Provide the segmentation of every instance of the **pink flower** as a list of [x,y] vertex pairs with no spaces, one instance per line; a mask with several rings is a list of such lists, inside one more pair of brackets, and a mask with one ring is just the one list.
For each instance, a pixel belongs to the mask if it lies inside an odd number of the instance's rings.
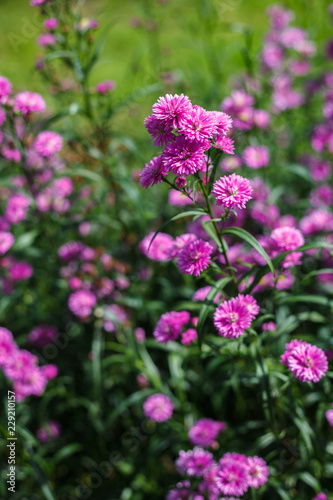
[[260,310],[260,308],[257,303],[255,299],[252,296],[239,294],[237,297],[240,303],[246,307],[252,319],[254,319],[258,314]]
[[248,469],[245,463],[238,462],[233,460],[232,462],[221,465],[220,466],[215,477],[215,482],[219,490],[225,495],[242,495],[248,490],[249,484],[249,478]]
[[330,426],[333,427],[333,409],[330,409],[325,412],[325,414],[326,418]]
[[272,69],[278,67],[283,62],[284,56],[284,52],[282,48],[278,45],[274,43],[267,43],[264,47],[262,51],[262,59],[264,64],[267,68]]
[[315,497],[314,496],[312,500],[329,500],[329,499],[325,493],[321,493],[317,494]]
[[170,260],[173,260],[177,258],[181,250],[187,245],[192,242],[196,240],[197,238],[194,234],[190,233],[185,233],[180,236],[176,237],[176,238],[173,243],[169,248],[168,252],[168,256]]
[[27,115],[32,112],[36,113],[40,113],[46,110],[46,104],[44,100],[40,94],[27,91],[19,93],[15,96],[14,103],[14,108],[19,111],[24,115]]
[[178,127],[180,122],[191,109],[192,107],[191,103],[188,97],[181,94],[180,96],[176,94],[173,96],[167,93],[165,97],[160,97],[157,102],[153,106],[152,110],[154,115],[160,120],[162,120],[170,124],[175,128]]
[[39,6],[47,2],[49,0],[30,0],[30,5],[33,6]]
[[144,329],[140,327],[136,327],[134,331],[134,335],[136,340],[139,344],[143,344],[145,341],[146,337],[146,333]]
[[312,205],[312,206],[316,207],[327,206],[332,206],[333,202],[333,191],[330,186],[326,185],[318,186],[315,190],[310,193],[310,201]]
[[31,203],[30,199],[23,194],[19,193],[15,194],[9,198],[5,212],[5,216],[6,220],[12,224],[17,224],[23,220],[25,220],[27,216],[27,212],[28,208]]
[[254,119],[254,125],[258,127],[258,128],[265,129],[267,128],[270,122],[270,117],[269,113],[264,110],[258,109],[259,110],[254,110],[253,121]]
[[294,342],[286,345],[287,350],[281,357],[282,362],[287,365],[290,370],[295,376],[297,378],[303,382],[318,382],[325,374],[328,369],[328,361],[324,351],[316,346],[303,341],[292,341]]
[[[199,301],[204,301],[207,297],[212,288],[211,286],[207,286],[202,288],[201,288],[196,291],[193,296],[192,299],[194,302]],[[214,299],[214,303],[218,303],[221,297],[221,292],[217,293]]]
[[251,326],[252,318],[247,306],[237,297],[224,302],[218,306],[214,314],[214,324],[218,331],[218,334],[226,338],[237,338],[245,333],[245,330]]
[[269,475],[269,469],[265,461],[259,457],[256,456],[252,457],[247,457],[247,470],[249,477],[248,482],[249,486],[258,489],[262,485],[266,483]]
[[270,24],[274,30],[282,30],[293,20],[294,16],[293,12],[285,9],[280,5],[272,5],[266,10],[270,18]]
[[184,345],[191,345],[198,337],[197,331],[191,328],[182,333],[181,343]]
[[304,244],[304,238],[301,232],[293,227],[289,227],[285,226],[286,227],[281,227],[274,230],[271,235],[271,238],[276,248],[280,252],[289,251],[294,250],[300,247]]
[[267,166],[269,162],[269,153],[268,149],[264,146],[247,146],[243,152],[243,160],[246,165],[250,168],[254,169],[258,169]]
[[195,422],[195,423],[190,429],[188,435],[191,442],[195,445],[206,447],[210,447],[214,445],[217,438],[218,434],[226,429],[226,424],[223,422],[215,421],[209,418],[203,418]]
[[116,86],[116,82],[112,80],[106,80],[106,81],[98,83],[96,86],[96,89],[99,94],[106,94],[113,90]]
[[164,147],[166,144],[174,139],[173,128],[169,122],[158,119],[155,115],[151,114],[144,120],[144,124],[148,131],[151,136],[152,136],[150,140],[155,140],[153,145]]
[[11,360],[18,349],[17,345],[14,340],[11,332],[4,327],[0,327],[0,367],[3,367]]
[[[1,149],[1,154],[8,160],[17,163],[21,162],[22,156],[19,150],[8,144],[4,144]],[[2,137],[1,132],[0,133],[0,137]]]
[[171,172],[177,175],[182,175],[187,176],[195,173],[205,167],[206,163],[206,158],[204,154],[204,146],[199,142],[193,141],[189,141],[183,136],[177,136],[174,142],[167,144],[162,154],[162,161],[166,171]]
[[262,330],[265,332],[275,332],[277,329],[277,327],[275,323],[271,321],[272,322],[263,323],[262,326]]
[[242,159],[238,156],[235,155],[233,156],[223,158],[220,164],[221,169],[226,172],[232,172],[240,168],[242,164]]
[[151,232],[140,242],[139,247],[143,254],[147,257],[155,261],[159,261],[163,262],[169,260],[168,252],[174,240],[170,235],[161,232],[157,234],[153,241],[152,240],[155,233]]
[[178,261],[177,263],[182,273],[186,274],[190,274],[195,276],[199,276],[203,270],[207,268],[211,262],[211,256],[213,249],[210,244],[200,239],[191,242],[187,245],[179,252],[178,257]]
[[173,406],[172,402],[169,397],[168,397],[163,394],[159,393],[151,396],[147,398],[143,405],[143,410],[146,417],[150,419],[160,423],[166,421],[170,419],[173,413]]
[[216,149],[219,149],[224,152],[224,153],[233,155],[234,153],[234,142],[230,137],[226,136],[217,136],[215,140],[215,143],[213,144]]
[[176,340],[180,333],[184,325],[188,323],[190,319],[190,315],[187,311],[177,312],[172,311],[166,313],[162,315],[157,324],[153,332],[154,337],[158,342],[166,344],[168,342],[172,340]]
[[55,18],[49,18],[44,21],[44,25],[45,29],[52,31],[56,29],[58,27],[59,23],[59,21]]
[[52,46],[56,44],[57,40],[55,35],[51,33],[44,33],[38,36],[37,42],[40,47],[43,47]]
[[195,447],[194,449],[187,452],[180,450],[179,457],[176,461],[176,465],[178,470],[181,474],[185,474],[189,476],[195,476],[199,477],[205,474],[215,463],[213,459],[213,455],[209,452],[199,447]]
[[55,421],[51,420],[45,424],[41,427],[37,429],[36,436],[38,440],[42,443],[46,443],[50,441],[59,437],[61,432],[61,427],[59,423]]
[[0,255],[2,255],[6,253],[13,245],[15,241],[15,239],[13,235],[9,232],[5,231],[0,231]]
[[95,295],[91,292],[87,290],[79,290],[70,295],[68,303],[69,308],[74,314],[80,318],[85,318],[90,316],[92,312],[93,307],[95,307],[97,300]]
[[34,146],[36,150],[41,156],[45,157],[49,157],[55,153],[59,152],[62,148],[63,144],[63,140],[61,136],[55,132],[49,131],[43,131],[38,134],[34,142]]
[[214,114],[205,110],[205,109],[199,106],[193,106],[191,110],[186,113],[180,122],[178,130],[181,134],[184,134],[187,139],[191,141],[203,142],[203,141],[212,139],[217,132],[216,119]]
[[54,342],[58,337],[59,333],[56,327],[47,325],[40,325],[36,327],[29,333],[28,338],[29,343],[33,344],[38,347],[44,347],[44,346]]
[[33,274],[33,270],[31,266],[27,262],[23,261],[18,261],[20,262],[15,262],[11,267],[9,271],[10,276],[12,281],[20,281],[29,279],[32,275]]
[[152,186],[162,181],[162,177],[166,174],[166,170],[162,161],[162,157],[159,156],[152,159],[150,163],[146,164],[140,175],[140,182],[141,186],[147,189],[150,186]]
[[12,86],[10,82],[6,77],[2,76],[0,76],[0,102],[4,103],[9,95],[11,94],[12,90]]
[[229,210],[235,207],[242,209],[251,198],[252,200],[252,188],[249,180],[234,173],[229,176],[222,177],[214,183],[212,193],[217,200],[217,204],[222,206]]

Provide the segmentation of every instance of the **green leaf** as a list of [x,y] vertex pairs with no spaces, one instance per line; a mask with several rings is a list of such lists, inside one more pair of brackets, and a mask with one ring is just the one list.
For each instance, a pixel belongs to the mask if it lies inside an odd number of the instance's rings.
[[287,303],[292,303],[296,302],[311,303],[317,304],[325,306],[329,306],[332,304],[331,303],[328,298],[323,296],[317,295],[307,295],[306,294],[302,295],[286,296],[278,299],[278,303],[280,304]]
[[60,450],[53,456],[53,462],[56,463],[62,462],[65,459],[82,449],[82,445],[78,443],[72,443],[66,446],[65,446]]
[[76,168],[66,172],[68,175],[73,176],[80,176],[96,182],[101,184],[105,184],[105,181],[101,175],[100,175],[96,172],[92,171],[82,168]]
[[307,471],[305,471],[297,474],[297,477],[300,479],[315,490],[317,492],[321,491],[321,487],[319,481]]
[[109,415],[107,420],[106,427],[111,425],[118,416],[122,414],[126,409],[132,405],[140,403],[144,400],[147,396],[152,394],[152,389],[143,389],[142,391],[136,392],[132,394],[127,398],[122,401]]
[[16,251],[25,249],[31,246],[34,241],[39,233],[39,230],[36,229],[28,232],[18,237],[15,242],[12,248],[12,249]]
[[238,237],[242,239],[254,248],[265,260],[270,270],[275,277],[275,272],[273,264],[271,260],[268,255],[264,249],[253,236],[242,228],[235,227],[231,227],[223,230],[222,234],[230,234]]
[[161,225],[155,233],[150,243],[148,249],[148,253],[152,243],[157,235],[157,234],[161,232],[163,228],[167,226],[170,222],[189,216],[193,216],[197,215],[200,216],[205,215],[205,211],[203,210],[195,209],[197,210],[193,210],[183,211],[176,214],[171,217]]

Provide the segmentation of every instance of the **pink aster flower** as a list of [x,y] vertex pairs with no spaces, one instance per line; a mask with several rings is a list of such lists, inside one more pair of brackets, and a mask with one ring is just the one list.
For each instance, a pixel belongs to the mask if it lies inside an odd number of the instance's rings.
[[251,326],[252,320],[251,314],[245,304],[238,298],[231,298],[230,300],[226,301],[219,305],[214,314],[214,324],[218,331],[218,334],[226,338],[237,338],[244,334],[245,330]]
[[222,135],[216,137],[215,142],[213,145],[216,149],[219,149],[224,152],[224,153],[233,155],[234,153],[234,141],[230,137]]
[[162,162],[162,156],[157,156],[150,161],[147,165],[146,163],[144,168],[140,174],[140,182],[141,186],[147,189],[150,186],[152,186],[162,181],[162,177],[166,174],[166,170]]
[[50,441],[59,437],[61,432],[61,427],[59,423],[55,421],[51,420],[45,424],[41,427],[37,429],[36,436],[38,440],[42,443],[46,443]]
[[89,317],[91,313],[97,302],[96,296],[91,292],[87,290],[80,290],[75,292],[69,296],[68,304],[69,308],[74,314],[80,318],[84,318]]
[[173,128],[171,123],[158,119],[153,113],[144,120],[144,124],[148,131],[151,136],[152,136],[150,140],[154,140],[154,145],[164,147],[166,144],[174,139]]
[[216,133],[218,136],[222,136],[227,134],[232,128],[233,119],[227,114],[223,112],[219,111],[211,111],[210,113],[214,115],[216,124]]
[[270,22],[271,26],[274,30],[281,30],[285,28],[292,21],[294,17],[294,12],[284,9],[281,5],[272,5],[266,10],[270,18]]
[[30,5],[33,6],[38,6],[42,5],[48,1],[49,0],[30,0]]
[[162,154],[162,161],[167,172],[171,172],[177,175],[186,176],[196,173],[206,166],[206,158],[204,154],[204,148],[202,143],[188,140],[183,136],[177,136],[174,142],[167,144]]
[[172,206],[185,206],[192,205],[193,203],[192,199],[182,192],[175,189],[170,189],[168,197],[168,203]]
[[260,310],[260,308],[257,303],[255,299],[252,296],[239,294],[237,297],[240,303],[246,307],[252,319],[254,319],[258,314]]
[[188,435],[191,442],[195,445],[206,447],[210,447],[214,445],[217,438],[218,434],[226,429],[226,424],[223,422],[216,421],[209,418],[203,418],[195,422],[195,423],[190,429]]
[[184,345],[191,345],[198,337],[197,331],[195,329],[191,328],[182,333],[181,343]]
[[199,447],[196,447],[192,450],[186,451],[180,451],[179,458],[175,461],[178,470],[181,474],[185,474],[189,476],[195,476],[199,477],[205,474],[215,463],[213,459],[213,455],[209,452]]
[[[19,150],[9,144],[4,144],[1,149],[1,154],[8,160],[17,163],[21,162],[22,156]],[[0,131],[0,138],[2,137]]]
[[11,232],[5,231],[0,231],[0,255],[2,255],[6,253],[13,245],[15,241],[15,239]]
[[96,89],[99,94],[106,94],[115,89],[116,85],[116,82],[112,80],[106,80],[106,81],[98,83],[96,86]]
[[28,338],[29,343],[34,345],[38,347],[44,347],[44,346],[54,342],[58,337],[59,333],[56,327],[47,325],[40,325],[36,327],[29,333]]
[[52,31],[56,29],[58,27],[59,23],[58,19],[54,18],[49,18],[44,21],[44,25],[45,29]]
[[80,255],[84,248],[84,244],[78,241],[70,241],[61,246],[58,250],[58,257],[65,262],[69,262],[73,260],[81,258],[80,257]]
[[44,33],[38,36],[37,42],[40,47],[46,47],[55,45],[57,41],[56,36],[52,33]]
[[312,205],[312,206],[316,207],[327,206],[332,206],[333,202],[333,191],[331,187],[327,185],[323,185],[321,186],[320,186],[310,193],[310,201]]
[[193,106],[191,110],[186,113],[180,122],[178,131],[185,136],[188,140],[200,142],[212,139],[217,132],[216,119],[214,113],[208,112],[203,108],[199,106]]
[[266,483],[269,475],[269,469],[265,461],[259,457],[256,456],[252,457],[247,457],[247,470],[249,478],[248,481],[249,486],[258,489],[262,485]]
[[217,204],[221,205],[230,210],[235,207],[242,209],[251,198],[252,200],[252,188],[249,180],[234,173],[229,176],[222,177],[214,183],[212,193],[217,200]]
[[318,382],[325,374],[328,369],[328,360],[323,350],[314,345],[301,341],[299,341],[292,346],[289,346],[287,358],[285,352],[281,359],[286,362],[289,369],[295,376],[297,378],[303,382]]
[[269,153],[268,149],[264,146],[247,146],[243,152],[243,160],[246,165],[250,168],[254,169],[258,169],[267,166],[269,162]]
[[276,43],[268,42],[264,47],[261,54],[264,65],[267,68],[272,69],[277,67],[280,66],[284,59],[284,52],[282,48],[277,44]]
[[211,262],[211,256],[213,249],[211,245],[203,240],[199,239],[191,242],[182,249],[178,255],[178,261],[177,263],[182,273],[186,274],[190,274],[195,276],[199,276],[203,270],[207,268]]
[[15,96],[14,103],[14,108],[19,111],[24,115],[27,115],[32,112],[36,113],[40,113],[46,110],[46,104],[44,100],[40,94],[27,91],[19,93]]
[[318,493],[315,497],[314,496],[312,500],[329,500],[329,499],[325,493],[321,492],[322,493]]
[[170,419],[173,413],[173,405],[171,399],[163,394],[159,393],[151,396],[147,398],[143,405],[143,410],[146,417],[154,421],[159,423],[164,422]]
[[[207,297],[212,288],[211,286],[207,286],[202,288],[201,288],[196,291],[193,296],[192,299],[194,302],[199,301],[204,301]],[[214,298],[214,303],[218,303],[222,295],[219,291]]]
[[185,246],[194,241],[197,239],[196,235],[195,235],[191,233],[186,233],[176,237],[176,238],[171,246],[169,247],[168,252],[168,256],[170,260],[173,260],[177,258],[180,252]]
[[186,311],[178,312],[172,311],[166,313],[162,315],[157,324],[153,332],[154,337],[158,342],[166,344],[169,341],[177,339],[184,325],[188,323],[190,319],[190,314]]
[[262,325],[262,330],[265,332],[275,332],[277,329],[277,327],[275,323],[271,321],[270,322],[264,323]]
[[43,131],[38,134],[34,142],[34,146],[36,150],[41,156],[45,157],[49,157],[55,153],[59,152],[62,148],[63,144],[63,140],[61,136],[55,132],[49,131]]
[[301,232],[295,228],[284,226],[286,227],[281,227],[274,230],[271,235],[271,238],[276,248],[280,252],[289,251],[294,250],[300,247],[304,244],[304,238]]
[[0,102],[6,102],[7,97],[11,94],[12,88],[12,86],[10,82],[6,77],[2,76],[0,76]]
[[247,465],[240,462],[233,461],[232,463],[228,463],[220,466],[217,472],[215,479],[216,484],[219,490],[225,495],[242,495],[248,490],[249,484],[249,477]]
[[3,367],[11,360],[18,349],[17,345],[14,340],[11,332],[4,327],[0,327],[0,367]]
[[27,215],[28,208],[31,203],[30,199],[22,193],[17,193],[19,194],[15,194],[8,199],[7,206],[5,212],[5,219],[12,224],[17,224],[22,221],[26,219]]
[[159,119],[171,124],[174,128],[178,128],[180,122],[191,109],[192,107],[191,102],[188,97],[181,94],[180,96],[176,94],[173,96],[167,93],[165,97],[160,97],[157,102],[153,105],[152,110],[154,115]]
[[266,129],[268,126],[270,122],[270,114],[264,110],[258,109],[259,110],[254,110],[253,120],[255,126],[261,129]]
[[235,155],[233,156],[223,158],[220,164],[221,169],[226,172],[232,172],[240,168],[242,164],[242,159],[238,156]]
[[325,414],[326,418],[330,426],[333,427],[333,409],[330,409],[325,412]]
[[159,261],[163,262],[169,260],[169,250],[174,240],[170,235],[161,232],[157,234],[153,241],[152,240],[155,233],[151,232],[140,242],[139,247],[143,254],[147,257],[155,261]]
[[32,275],[33,273],[33,269],[30,264],[24,261],[20,261],[16,262],[10,267],[9,272],[11,280],[15,282],[29,279]]

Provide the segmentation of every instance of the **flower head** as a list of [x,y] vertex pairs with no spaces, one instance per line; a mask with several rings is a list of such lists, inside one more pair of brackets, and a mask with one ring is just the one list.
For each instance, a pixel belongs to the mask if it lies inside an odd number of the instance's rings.
[[199,276],[203,270],[207,268],[211,262],[211,256],[213,249],[209,243],[200,239],[198,239],[191,242],[187,245],[179,252],[178,257],[178,261],[177,263],[182,273],[186,274],[190,274],[195,276]]
[[140,182],[141,186],[147,189],[150,186],[152,186],[162,181],[162,177],[166,173],[164,165],[163,165],[161,156],[156,156],[158,157],[153,158],[150,163],[146,164],[140,175]]
[[314,345],[312,345],[306,342],[295,339],[290,343],[286,345],[286,351],[281,357],[282,363],[287,365],[290,371],[302,382],[317,382],[324,376],[328,369],[328,360],[323,350]]
[[165,97],[160,97],[156,103],[154,104],[152,109],[154,116],[159,119],[171,124],[175,128],[177,128],[180,122],[191,109],[192,107],[191,102],[188,97],[183,94],[179,95],[175,94],[174,96],[167,93]]
[[96,89],[99,94],[106,94],[112,91],[116,86],[116,82],[112,80],[108,80],[101,82],[96,85]]
[[177,136],[174,142],[167,144],[165,149],[162,154],[162,161],[167,172],[171,172],[181,176],[187,176],[195,173],[205,167],[206,163],[206,158],[204,154],[204,147],[201,142],[194,141],[190,141],[183,136]]
[[249,486],[258,489],[262,485],[266,483],[268,478],[269,473],[269,469],[265,461],[259,457],[256,456],[252,457],[247,457],[247,470],[249,478],[248,481]]
[[87,290],[79,290],[70,295],[68,302],[69,309],[77,316],[80,318],[84,318],[89,317],[91,313],[93,308],[97,302],[96,296],[91,292]]
[[61,136],[55,132],[49,131],[43,131],[38,134],[34,142],[34,146],[36,150],[41,156],[45,157],[49,157],[58,152],[62,149],[63,144],[63,140]]
[[173,243],[173,239],[169,234],[159,232],[153,240],[154,234],[155,233],[151,232],[140,242],[139,247],[143,254],[147,257],[153,260],[158,261],[165,261],[169,260],[169,250]]
[[186,311],[178,312],[172,311],[166,313],[162,315],[157,324],[153,332],[153,334],[156,340],[161,343],[166,343],[177,338],[181,332],[184,325],[189,322],[190,318],[190,314]]
[[210,447],[214,444],[218,434],[226,428],[226,424],[223,422],[216,421],[209,418],[203,418],[195,422],[195,423],[190,429],[188,435],[190,440],[194,445],[198,445],[204,447]]
[[286,226],[284,227],[277,228],[271,233],[271,238],[277,250],[280,252],[295,250],[304,244],[304,238],[301,232],[295,228]]
[[143,410],[146,417],[157,422],[162,422],[166,421],[171,418],[173,411],[173,406],[172,402],[169,397],[168,397],[163,394],[159,393],[151,396],[146,399],[143,406]]
[[267,166],[269,162],[269,153],[268,149],[264,146],[247,146],[243,152],[243,160],[246,165],[250,168],[254,169],[258,169]]
[[229,176],[222,177],[214,183],[212,194],[216,197],[218,205],[222,205],[229,210],[235,207],[242,209],[251,198],[252,200],[252,188],[249,180],[234,173]]
[[15,96],[14,103],[14,108],[20,112],[24,115],[27,115],[32,112],[36,113],[40,113],[46,110],[46,104],[44,100],[40,94],[27,91],[19,93]]
[[214,314],[214,324],[218,331],[218,334],[226,338],[237,338],[244,334],[245,330],[251,327],[252,317],[246,305],[237,297],[224,302],[218,306]]
[[196,141],[200,142],[212,139],[217,132],[217,128],[216,119],[214,113],[208,112],[203,108],[199,106],[193,106],[192,109],[187,112],[181,121],[178,129],[181,134],[184,134],[187,139],[191,141]]
[[5,231],[0,231],[0,255],[2,255],[6,253],[13,245],[15,241],[15,239],[11,232]]
[[213,455],[209,452],[199,447],[195,447],[194,449],[187,452],[180,450],[179,457],[176,461],[176,465],[178,470],[181,474],[185,474],[189,476],[195,476],[199,477],[205,474],[215,463],[213,459]]
[[225,495],[242,495],[248,490],[249,484],[249,478],[248,469],[245,463],[237,461],[232,461],[232,462],[221,464],[217,472],[215,479],[216,484],[219,490]]

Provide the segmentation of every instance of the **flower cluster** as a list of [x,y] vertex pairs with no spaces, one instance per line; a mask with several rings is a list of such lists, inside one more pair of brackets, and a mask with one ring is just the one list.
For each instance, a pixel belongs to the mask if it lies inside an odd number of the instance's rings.
[[44,393],[48,381],[56,377],[58,372],[57,366],[51,364],[42,366],[38,366],[38,357],[25,350],[19,348],[15,341],[11,332],[7,328],[0,327],[0,366],[7,378],[12,381],[17,401],[22,401],[27,397],[31,395],[40,396]]
[[189,312],[185,311],[178,312],[172,311],[163,314],[159,320],[153,332],[155,339],[159,342],[165,344],[178,338],[181,333],[182,335],[182,343],[189,346],[197,337],[197,333],[195,329],[191,328],[184,329],[186,324],[195,325],[198,319],[193,317],[191,321]]

